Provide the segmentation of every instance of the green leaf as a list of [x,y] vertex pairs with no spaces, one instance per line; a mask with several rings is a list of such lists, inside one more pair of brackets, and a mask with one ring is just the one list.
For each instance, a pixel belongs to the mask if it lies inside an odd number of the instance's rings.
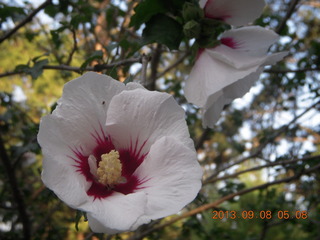
[[20,21],[24,19],[26,15],[25,10],[24,8],[16,7],[12,6],[8,6],[2,3],[0,3],[0,22],[4,22],[8,19],[6,18],[11,18],[13,21],[14,22]]
[[61,38],[60,40],[60,36],[58,32],[54,30],[51,30],[50,32],[52,40],[56,47],[57,48],[59,48],[62,43]]
[[183,30],[184,34],[188,39],[197,38],[199,37],[201,30],[200,24],[197,22],[193,20],[192,20],[188,22],[183,26]]
[[42,74],[43,70],[43,66],[44,66],[49,63],[48,59],[45,59],[35,62],[33,67],[29,69],[29,73],[32,77],[32,79],[36,79]]
[[59,13],[59,8],[56,6],[52,4],[48,6],[47,6],[44,11],[46,14],[53,18],[54,17]]
[[202,8],[200,8],[198,4],[193,3],[189,2],[185,2],[184,6],[183,4],[183,9],[182,13],[183,19],[187,22],[194,20],[194,21],[198,21],[203,18],[204,18],[204,12]]
[[156,14],[158,15],[153,16],[147,23],[142,35],[144,44],[147,44],[155,42],[163,44],[167,46],[170,50],[177,49],[178,49],[183,36],[182,32],[183,26],[173,19],[165,15],[161,14]]
[[126,14],[126,12],[121,10],[120,8],[115,6],[111,4],[109,4],[109,6],[107,10],[106,11],[106,20],[108,24],[107,23],[107,27],[106,25],[107,30],[110,30],[117,27],[118,26],[118,22],[117,20],[119,16],[124,17]]
[[70,4],[70,1],[68,0],[64,0],[66,1],[58,1],[58,3],[56,4],[51,4],[47,6],[44,10],[44,12],[48,15],[53,18],[58,14],[60,13],[64,14],[68,14],[68,8]]
[[30,68],[29,65],[25,64],[20,64],[16,66],[14,72],[25,72],[28,73],[26,71]]
[[49,62],[48,59],[38,60],[41,56],[38,56],[31,60],[34,62],[34,63],[32,67],[30,67],[29,63],[28,65],[24,65],[24,64],[16,66],[15,71],[18,72],[23,72],[27,74],[31,75],[32,79],[34,80],[38,78],[42,73],[43,71],[43,67]]
[[98,59],[102,59],[103,57],[103,53],[100,49],[99,51],[96,51],[91,54],[89,58],[87,58],[85,62],[82,64],[80,68],[82,69],[80,70],[84,70],[90,62],[91,63],[93,60]]
[[38,60],[39,59],[43,57],[44,56],[49,56],[49,54],[48,53],[44,53],[44,54],[37,56],[32,59],[32,63],[33,61],[36,65],[36,63]]
[[126,56],[126,58],[129,58],[135,54],[142,46],[142,45],[141,41],[140,41],[133,39],[124,38],[119,42],[119,46],[127,53]]
[[129,26],[132,27],[139,28],[141,24],[145,23],[146,22],[153,16],[159,13],[163,13],[167,11],[166,10],[163,0],[144,0],[134,8],[135,12],[135,14],[131,17],[131,21]]
[[33,41],[35,37],[38,36],[39,33],[38,32],[34,32],[29,30],[26,30],[25,35],[26,39],[30,42],[32,42],[32,39]]

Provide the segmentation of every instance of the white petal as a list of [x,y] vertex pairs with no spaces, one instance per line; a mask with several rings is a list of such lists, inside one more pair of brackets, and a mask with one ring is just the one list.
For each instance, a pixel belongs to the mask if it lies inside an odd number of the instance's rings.
[[205,4],[206,4],[207,0],[200,0],[199,2],[199,6],[202,8],[204,8]]
[[232,39],[232,42],[234,42],[236,52],[237,51],[242,51],[248,55],[255,56],[261,56],[265,55],[270,46],[274,43],[279,40],[279,35],[274,32],[274,31],[263,28],[259,26],[250,26],[248,27],[244,27],[236,29],[232,29],[225,32],[221,35],[221,39]]
[[234,46],[234,48],[224,45],[223,44],[211,49],[207,49],[208,53],[214,58],[218,59],[232,66],[237,69],[243,69],[248,68],[259,65],[267,65],[269,57],[266,53],[269,48],[278,38],[277,34],[270,30],[266,30],[260,27],[242,27],[244,28],[233,30],[227,31],[223,34],[222,39],[228,39]]
[[112,97],[125,89],[124,84],[114,80],[107,76],[91,72],[67,83],[64,88],[62,97],[58,101],[58,105],[51,115],[46,116],[41,119],[38,137],[38,141],[42,149],[48,149],[52,156],[56,155],[55,160],[65,161],[63,157],[70,154],[71,150],[70,147],[82,147],[84,152],[89,154],[95,144],[95,140],[91,135],[97,132],[101,135],[106,117],[106,112]]
[[[220,91],[227,86],[234,83],[236,80],[241,79],[258,69],[259,65],[255,65],[242,69],[237,69],[233,66],[226,60],[230,59],[228,57],[225,61],[222,54],[220,59],[220,53],[210,50],[205,49],[197,60],[189,75],[189,77],[186,81],[186,84],[184,89],[185,95],[188,101],[202,108],[204,107],[208,99],[211,95]],[[228,48],[223,46],[219,46],[219,48]],[[215,97],[216,100],[219,97]],[[236,56],[238,54],[233,54]]]
[[243,96],[252,86],[259,76],[263,69],[263,66],[274,63],[282,59],[288,53],[284,52],[259,57],[246,55],[245,52],[237,51],[222,45],[212,49],[207,49],[203,51],[197,60],[188,78],[184,89],[187,100],[203,109],[203,127],[213,127],[213,124],[218,120],[224,105],[231,103],[236,98]]
[[281,60],[288,55],[288,52],[284,51],[285,52],[272,53],[274,54],[269,55],[264,64],[264,66],[271,65],[275,64],[276,63]]
[[140,193],[135,193],[126,195],[120,194],[115,194],[105,199],[101,200],[96,200],[89,205],[91,206],[86,206],[87,215],[90,227],[93,232],[100,233],[106,233],[113,234],[126,231],[134,231],[139,226],[146,223],[150,222],[150,218],[145,217],[147,200],[147,196],[142,192],[138,192]]
[[201,109],[202,120],[202,124],[203,128],[213,128],[215,123],[219,120],[220,116],[221,113],[225,104],[225,99],[223,95],[222,96],[222,91],[219,91],[219,92],[212,94],[207,100],[205,107]]
[[265,5],[264,0],[208,0],[204,8],[206,16],[212,18],[216,19],[220,19],[230,24],[235,26],[239,26],[247,24],[252,22],[260,16]]
[[230,103],[235,99],[241,97],[250,90],[250,89],[259,78],[260,74],[262,73],[263,69],[262,67],[259,67],[256,72],[251,73],[245,77],[234,82],[234,83],[227,86],[223,89],[223,95],[225,99],[225,105]]
[[[266,54],[268,49],[274,42],[278,40],[278,35],[272,31],[259,27],[243,27],[243,28],[227,31],[222,35],[222,39],[226,38],[230,40],[231,39],[231,41],[235,47],[231,48],[223,44],[211,49],[205,49],[210,54],[212,58],[218,59],[232,66],[237,69],[241,69],[250,68],[259,65],[263,65],[263,66],[274,63],[279,60],[273,61],[271,55]],[[281,53],[282,57],[287,53]]]
[[214,124],[217,122],[224,107],[226,105],[232,102],[236,98],[241,97],[253,86],[254,82],[258,79],[261,72],[262,72],[263,68],[259,68],[256,72],[250,74],[242,79],[240,79],[222,89],[221,91],[214,93],[208,98],[205,106],[202,110],[202,122],[203,128],[213,128]]
[[46,186],[54,192],[60,199],[73,208],[81,208],[89,199],[85,191],[90,187],[91,183],[89,183],[82,177],[76,171],[76,169],[66,162],[65,163],[61,162],[53,161],[53,156],[45,152],[43,152],[44,157],[43,162],[42,180]]
[[145,89],[141,84],[134,82],[129,82],[126,86],[126,90],[143,89]]
[[269,64],[273,64],[282,59],[288,54],[285,52],[281,52],[279,53],[275,53],[267,56],[265,63],[254,72],[253,72],[241,79],[236,80],[231,84],[224,87],[221,91],[215,92],[207,98],[206,104],[202,110],[202,124],[204,128],[208,127],[212,129],[214,125],[219,118],[224,106],[230,103],[235,99],[241,97],[250,90],[250,89],[259,78],[260,75],[263,71],[263,66]]
[[236,50],[223,45],[221,45],[211,49],[207,49],[206,51],[211,57],[211,58],[219,60],[227,64],[231,67],[237,70],[245,70],[249,68],[255,68],[265,62],[267,58],[267,55],[256,57],[258,56],[252,56],[246,53],[247,52],[238,51]]
[[113,142],[118,149],[123,148],[127,149],[135,145],[138,150],[142,147],[142,153],[145,153],[149,151],[150,147],[155,141],[163,136],[173,136],[184,144],[186,144],[189,148],[193,148],[193,143],[189,136],[188,129],[184,118],[185,114],[183,109],[179,106],[171,95],[164,93],[149,91],[142,89],[137,89],[129,91],[124,91],[113,98],[108,109],[106,125],[108,132],[112,138]]
[[146,159],[139,167],[134,174],[136,177],[145,181],[142,185],[139,185],[140,191],[146,193],[148,199],[146,207],[148,217],[155,219],[170,215],[178,212],[187,204],[191,202],[196,196],[201,187],[202,170],[198,162],[195,150],[190,149],[185,146],[177,139],[170,137],[163,137],[152,145],[149,153]]

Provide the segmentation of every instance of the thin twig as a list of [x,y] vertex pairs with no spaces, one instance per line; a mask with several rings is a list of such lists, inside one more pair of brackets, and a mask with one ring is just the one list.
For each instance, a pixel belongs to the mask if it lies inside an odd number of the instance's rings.
[[143,84],[141,85],[146,86],[147,82],[147,69],[148,63],[150,59],[151,58],[144,54],[142,56],[142,64],[141,75],[141,79],[140,84]]
[[296,7],[300,0],[295,0],[291,2],[290,1],[290,5],[287,12],[285,17],[282,20],[275,31],[276,33],[280,34],[286,25],[287,21],[291,16],[294,12],[296,8]]
[[287,73],[298,73],[303,72],[316,71],[320,71],[320,68],[303,68],[301,69],[294,69],[296,70],[290,69],[265,69],[264,72],[267,73],[281,73],[279,74],[284,73],[282,74]]
[[320,104],[320,100],[319,102],[314,103],[303,112],[295,117],[287,124],[283,126],[276,130],[275,131],[274,133],[267,137],[267,140],[260,144],[258,148],[253,151],[249,156],[242,158],[222,168],[218,171],[207,178],[206,181],[211,181],[209,180],[213,179],[219,175],[219,173],[224,171],[234,166],[242,163],[250,159],[257,157],[266,146],[277,137],[284,132],[294,123],[308,112],[314,108],[319,104]]
[[74,29],[72,29],[73,43],[73,47],[71,53],[70,52],[67,62],[66,60],[66,65],[70,65],[71,62],[74,54],[77,50],[78,48],[77,44],[76,33]]
[[222,203],[229,200],[233,199],[234,197],[243,195],[256,190],[263,189],[264,189],[273,185],[275,185],[283,183],[288,183],[294,180],[298,179],[304,174],[308,174],[320,169],[320,164],[319,164],[311,168],[307,169],[306,169],[302,172],[293,176],[270,182],[239,191],[235,193],[230,194],[214,202],[203,205],[197,208],[185,213],[166,222],[160,225],[153,228],[149,229],[142,233],[138,236],[134,236],[127,239],[128,240],[139,240],[151,233],[155,231],[159,230],[185,218],[189,217],[202,212],[206,210],[211,209],[217,207]]
[[224,176],[215,178],[208,180],[203,181],[203,185],[210,183],[213,183],[217,181],[224,180],[229,178],[233,178],[245,173],[246,173],[259,170],[261,169],[279,165],[285,165],[295,163],[300,161],[304,161],[316,159],[320,159],[320,155],[315,155],[317,156],[309,156],[307,157],[290,160],[284,161],[278,161],[269,163],[264,165],[258,166],[248,169],[243,170],[235,173],[226,175]]
[[153,53],[152,55],[151,64],[151,71],[150,78],[147,84],[147,88],[150,90],[155,90],[156,86],[157,75],[158,71],[158,67],[159,65],[162,52],[162,44],[157,44],[156,48]]
[[18,24],[12,29],[4,34],[0,39],[0,43],[1,43],[12,35],[22,27],[26,24],[31,21],[34,16],[40,11],[49,5],[52,4],[52,0],[47,0],[43,3],[37,8],[29,15],[22,21]]
[[[107,69],[109,69],[120,66],[123,66],[139,62],[143,61],[142,60],[142,56],[140,56],[140,57],[121,60],[120,61],[108,64],[97,64],[93,66],[89,66],[85,68],[76,67],[67,65],[44,65],[43,68],[45,70],[59,70],[75,72],[80,73],[87,71],[96,71],[98,72]],[[14,75],[23,74],[25,73],[22,71],[12,71],[14,72],[9,72],[1,74],[0,73],[0,78]]]
[[212,130],[210,128],[206,128],[202,133],[202,134],[196,142],[195,146],[196,150],[200,149],[203,145],[203,144],[208,138]]
[[186,51],[184,55],[181,56],[178,60],[163,71],[157,75],[157,78],[159,78],[166,74],[166,73],[170,71],[176,67],[181,63],[183,62],[186,57],[190,55],[191,51]]

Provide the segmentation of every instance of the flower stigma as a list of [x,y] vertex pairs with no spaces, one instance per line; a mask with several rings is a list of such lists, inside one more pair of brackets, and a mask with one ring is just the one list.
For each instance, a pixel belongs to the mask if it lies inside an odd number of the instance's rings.
[[99,166],[97,169],[97,177],[99,182],[108,187],[111,187],[118,183],[122,182],[121,181],[122,165],[119,159],[119,152],[114,150],[113,150],[109,152],[109,153],[101,155],[101,161],[99,162]]

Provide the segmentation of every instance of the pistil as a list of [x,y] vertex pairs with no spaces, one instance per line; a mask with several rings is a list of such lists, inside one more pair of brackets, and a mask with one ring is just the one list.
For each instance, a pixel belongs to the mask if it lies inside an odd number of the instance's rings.
[[111,187],[122,181],[121,180],[122,166],[120,159],[119,161],[119,152],[114,150],[113,150],[109,152],[109,153],[101,155],[101,161],[99,162],[99,166],[97,169],[97,177],[99,182],[108,187]]

